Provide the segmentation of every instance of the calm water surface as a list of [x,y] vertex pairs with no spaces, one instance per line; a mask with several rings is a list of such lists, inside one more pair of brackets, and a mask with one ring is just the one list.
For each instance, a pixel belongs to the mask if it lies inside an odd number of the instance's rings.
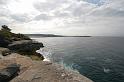
[[52,37],[44,38],[41,37],[37,38],[33,38],[43,43],[46,47],[46,49],[50,50],[51,54],[50,53],[48,57],[51,58],[51,62],[52,61],[60,63],[62,62],[63,63],[67,65],[65,66],[69,66],[72,68],[77,70],[83,75],[91,79],[95,82],[124,82],[124,37]]

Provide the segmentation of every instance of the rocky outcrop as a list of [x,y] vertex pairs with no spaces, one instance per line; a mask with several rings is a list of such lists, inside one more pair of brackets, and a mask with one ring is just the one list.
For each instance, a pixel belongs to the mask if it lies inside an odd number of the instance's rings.
[[20,66],[16,64],[11,64],[5,68],[0,70],[0,82],[7,82],[14,78],[17,74],[18,76],[19,68]]
[[18,55],[20,54],[12,53],[11,55],[5,56],[1,59],[0,60],[0,82],[9,82],[9,80],[11,80],[17,76],[19,75],[17,74],[20,74],[24,72],[26,70],[31,66],[32,66],[32,62],[31,58],[24,56]]
[[4,37],[0,35],[0,47],[7,47],[9,43],[10,45],[11,41],[10,41]]
[[43,44],[35,41],[29,40],[22,40],[20,41],[15,41],[11,44],[8,45],[8,47],[10,50],[23,51],[23,50],[26,51],[26,50],[29,51],[27,50],[32,51],[33,49],[37,50],[41,48],[42,47],[44,47]]
[[[7,27],[9,26],[3,25],[2,24],[2,28],[0,30],[0,47],[8,48],[13,52],[16,52],[22,55],[26,55],[31,57],[32,59],[43,60],[44,58],[43,56],[37,53],[36,54],[36,50],[41,49],[39,48],[44,47],[43,44],[32,40],[27,36],[23,34],[18,33],[20,34],[12,33],[10,28]],[[7,54],[5,50],[1,52],[1,48],[0,49],[0,57],[1,59],[3,54],[5,56],[9,54],[8,52]]]
[[20,41],[15,41],[11,44],[8,45],[8,48],[13,51],[23,55],[28,55],[29,56],[34,55],[39,57],[39,59],[40,57],[42,61],[44,58],[41,54],[36,53],[36,50],[41,49],[39,48],[44,47],[43,44],[35,41],[29,40],[22,40]]
[[33,61],[28,57],[24,56],[14,53],[13,54],[6,56],[2,59],[0,61],[0,68],[2,68],[2,69],[11,64],[15,64],[14,63],[18,65],[19,63],[20,67],[20,71],[16,77],[9,82],[92,82],[91,80],[83,76],[78,73],[66,70],[61,66],[50,62],[40,61]]
[[0,47],[0,55],[5,56],[10,54],[11,52],[8,48],[4,48]]

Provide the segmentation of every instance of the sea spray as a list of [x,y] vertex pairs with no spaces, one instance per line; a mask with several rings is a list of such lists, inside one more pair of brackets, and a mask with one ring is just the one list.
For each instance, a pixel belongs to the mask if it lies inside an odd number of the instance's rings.
[[51,61],[52,59],[52,52],[48,49],[44,47],[45,48],[41,48],[35,52],[39,53],[44,56],[44,60],[42,61]]
[[57,63],[60,65],[65,69],[71,72],[74,72],[79,73],[79,71],[78,70],[73,68],[73,64],[74,66],[73,62],[72,64],[66,64],[62,59],[61,61]]
[[103,68],[103,71],[106,73],[110,73],[112,71],[108,68]]
[[[44,47],[45,48],[41,48],[35,52],[39,53],[44,56],[45,59],[42,61],[48,61],[53,62],[54,60],[53,59],[55,58],[52,58],[52,51],[51,50]],[[71,72],[73,71],[74,72],[79,73],[78,70],[74,69],[73,66],[75,64],[69,64],[69,65],[64,62],[63,59],[59,59],[61,60],[59,62],[55,62],[53,63],[59,64],[62,68],[67,70]]]

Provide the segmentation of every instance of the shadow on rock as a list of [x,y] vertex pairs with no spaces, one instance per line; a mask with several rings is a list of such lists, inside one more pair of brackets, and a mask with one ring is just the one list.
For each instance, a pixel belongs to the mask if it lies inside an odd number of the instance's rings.
[[8,82],[18,75],[18,73],[20,70],[20,65],[16,64],[11,64],[5,68],[0,70],[0,82]]

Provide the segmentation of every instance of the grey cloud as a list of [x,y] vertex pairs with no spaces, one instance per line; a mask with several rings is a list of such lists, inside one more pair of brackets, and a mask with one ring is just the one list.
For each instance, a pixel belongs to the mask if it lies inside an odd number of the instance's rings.
[[0,0],[0,6],[2,4],[6,4],[8,2],[5,0]]
[[47,13],[53,11],[52,15],[53,13],[55,16],[56,17],[60,17],[58,16],[63,17],[68,17],[66,16],[71,17],[73,16],[74,17],[79,17],[83,15],[84,15],[90,11],[91,11],[92,7],[93,8],[95,7],[93,6],[88,3],[83,3],[82,1],[76,0],[72,1],[68,0],[56,0],[52,1],[40,2],[35,2],[34,4],[34,8],[41,12],[43,12]]
[[[1,6],[0,7],[0,26],[4,24],[7,25],[11,23],[12,22],[9,16],[11,14],[7,12],[9,12],[9,10]],[[1,4],[0,3],[0,5],[1,5]]]
[[56,11],[55,16],[60,17],[70,17],[70,13],[68,12],[57,12]]
[[89,15],[91,15],[103,17],[124,17],[124,5],[123,7],[124,1],[122,0],[109,0],[107,4],[102,6],[103,7],[99,7],[93,10]]
[[58,6],[58,4],[47,2],[42,3],[44,2],[42,2],[38,2],[40,3],[35,3],[34,6],[37,10],[42,12],[46,11],[50,11],[54,9]]
[[[41,1],[43,0],[37,0],[40,1],[34,0],[34,3],[30,3],[34,8],[33,13],[27,12],[25,13],[27,14],[13,14],[17,12],[7,10],[7,6],[5,4],[9,5],[9,1],[13,1],[14,0],[0,0],[0,24],[9,24],[11,20],[12,21],[13,21],[15,25],[20,25],[20,27],[27,25],[29,28],[32,24],[32,28],[31,30],[33,33],[33,25],[35,25],[36,21],[40,26],[40,22],[45,21],[48,23],[50,22],[52,23],[50,24],[54,26],[50,26],[60,30],[61,29],[61,33],[65,28],[67,28],[71,29],[72,33],[75,33],[75,30],[78,29],[76,32],[78,33],[79,31],[84,32],[86,32],[81,30],[87,30],[87,32],[92,34],[96,33],[99,34],[101,33],[106,34],[102,32],[99,30],[108,28],[111,30],[107,33],[112,32],[113,28],[118,30],[122,28],[124,26],[123,22],[124,20],[120,20],[124,18],[124,8],[123,3],[124,5],[124,0],[107,0],[111,2],[109,2],[99,6],[98,7],[99,1],[98,4],[93,4],[93,2],[88,3],[89,0],[87,2],[83,0],[47,0],[44,2]],[[46,29],[50,31],[49,25],[44,29]],[[19,4],[21,0],[16,3],[14,3],[15,5]],[[26,0],[23,0],[21,1],[25,3],[25,1]],[[115,29],[114,31],[110,34],[114,34]],[[26,2],[29,1],[31,0],[27,0]],[[12,5],[13,2],[11,2]],[[22,27],[21,30],[23,30]],[[58,32],[55,30],[54,30],[54,31]],[[94,31],[94,32],[92,31],[93,29]],[[102,1],[104,0],[99,0]],[[88,32],[91,31],[93,32]],[[60,28],[61,26],[62,28]],[[23,13],[23,10],[22,11]],[[37,29],[36,30],[37,32]]]
[[[5,16],[9,16],[10,14],[11,13],[8,9],[0,7],[0,17]],[[10,13],[8,13],[9,11]]]
[[53,17],[46,14],[42,14],[38,15],[33,19],[38,21],[41,20],[45,20],[43,21],[50,20],[53,18]]
[[95,16],[99,16],[112,17],[124,17],[124,10],[115,9],[109,8],[103,8],[105,9],[97,10],[95,11],[91,13],[91,14]]
[[3,17],[5,18],[0,18],[0,26],[5,24],[6,25],[10,24],[11,22],[7,19],[9,18],[7,18]]
[[25,22],[29,22],[30,20],[30,19],[27,14],[12,14],[11,17],[13,19],[16,21],[21,23]]
[[88,13],[97,6],[92,5],[88,3],[84,3],[81,1],[75,1],[77,2],[72,2],[66,9],[65,7],[65,11],[69,11],[73,17],[79,17],[79,19],[82,15],[83,16]]
[[71,16],[75,17],[79,17],[86,14],[87,13],[91,10],[93,6],[92,6],[88,3],[83,3],[80,1],[76,0],[72,1],[68,0],[53,0],[55,1],[40,2],[35,3],[34,6],[38,11],[42,12],[46,12],[47,13],[53,11],[52,14],[54,14],[56,18],[57,17],[73,17]]
[[60,8],[63,4],[64,2],[64,4],[68,2],[68,0],[57,0],[51,1],[53,0],[48,0],[45,2],[36,2],[33,4],[34,8],[36,8],[38,11],[43,12],[47,11],[48,12],[57,8]]
[[48,7],[50,6],[50,4],[44,3],[39,2],[41,3],[35,3],[34,6],[38,11],[44,11],[53,9],[53,5],[52,7]]
[[0,0],[0,5],[4,5],[9,3],[11,0]]

